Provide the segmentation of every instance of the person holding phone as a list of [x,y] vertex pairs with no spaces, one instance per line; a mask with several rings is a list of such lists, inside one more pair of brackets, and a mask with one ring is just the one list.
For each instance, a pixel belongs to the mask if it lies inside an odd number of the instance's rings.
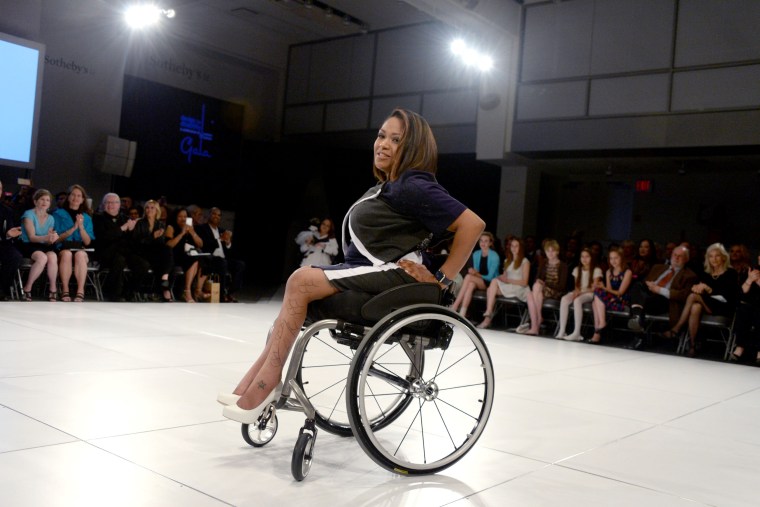
[[[196,231],[193,225],[193,219],[188,216],[187,208],[177,208],[167,225],[165,234],[166,244],[172,251],[175,265],[181,267],[184,273],[184,279],[183,300],[188,303],[207,299],[202,291],[203,285],[207,277],[205,273],[207,269],[207,256],[196,255],[203,249],[203,241]],[[195,292],[193,292],[193,284],[195,280]]]

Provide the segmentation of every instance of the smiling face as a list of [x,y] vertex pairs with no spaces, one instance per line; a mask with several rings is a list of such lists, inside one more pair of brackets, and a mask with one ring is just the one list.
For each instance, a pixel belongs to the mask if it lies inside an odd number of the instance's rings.
[[479,245],[480,249],[484,251],[488,250],[491,246],[492,245],[491,238],[487,235],[481,235],[479,239]]
[[397,153],[399,149],[403,135],[403,128],[401,120],[395,117],[389,117],[383,124],[379,131],[374,144],[374,165],[386,175],[390,173],[393,162],[396,158]]
[[713,270],[714,271],[721,270],[726,260],[721,252],[717,248],[709,251],[708,256],[708,261]]
[[159,210],[158,206],[155,202],[149,201],[145,204],[144,211],[144,216],[147,218],[155,219],[159,217]]
[[68,194],[68,202],[70,210],[78,210],[84,201],[84,196],[79,188],[75,188]]

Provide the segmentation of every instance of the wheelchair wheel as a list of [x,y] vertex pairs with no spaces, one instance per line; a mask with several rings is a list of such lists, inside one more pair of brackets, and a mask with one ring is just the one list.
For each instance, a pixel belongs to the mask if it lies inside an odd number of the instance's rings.
[[[431,305],[412,305],[395,311],[376,324],[360,344],[349,372],[348,395],[348,415],[357,440],[368,456],[385,469],[403,475],[432,474],[451,466],[467,453],[484,431],[494,400],[494,379],[492,362],[487,347],[475,328],[465,319],[444,307]],[[401,392],[414,399],[381,430],[371,423],[381,416],[385,397],[397,397]]]
[[261,447],[265,445],[273,439],[278,429],[278,422],[277,417],[273,409],[269,409],[260,417],[258,421],[252,424],[242,424],[241,428],[241,432],[244,439],[248,444],[254,447]]
[[[331,334],[334,327],[323,329],[310,336],[303,336],[300,340],[307,340],[295,378],[299,386],[316,409],[315,422],[319,428],[336,435],[348,437],[354,435],[346,410],[346,389],[349,369],[355,354],[355,347],[361,337],[357,338],[354,347],[339,343]],[[398,396],[384,398],[382,416],[372,421],[373,427],[379,428],[393,420],[394,414],[400,414],[413,399],[410,395],[398,392]]]
[[312,463],[314,452],[315,437],[310,433],[302,432],[299,436],[295,445],[291,461],[291,472],[294,478],[298,481],[302,481],[309,473]]

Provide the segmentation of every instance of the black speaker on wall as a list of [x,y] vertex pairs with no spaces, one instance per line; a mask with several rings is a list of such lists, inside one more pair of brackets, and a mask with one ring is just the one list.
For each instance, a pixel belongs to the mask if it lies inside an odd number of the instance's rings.
[[114,136],[108,135],[97,145],[94,164],[96,169],[104,173],[120,176],[130,177],[133,169],[137,146],[136,142]]

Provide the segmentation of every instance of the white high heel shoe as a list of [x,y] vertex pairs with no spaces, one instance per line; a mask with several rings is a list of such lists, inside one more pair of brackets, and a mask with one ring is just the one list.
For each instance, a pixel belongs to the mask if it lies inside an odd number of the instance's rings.
[[279,382],[278,384],[260,404],[252,409],[248,410],[241,408],[236,404],[226,405],[223,410],[223,415],[232,420],[245,424],[253,424],[259,417],[267,406],[279,397],[283,388],[282,382]]
[[226,406],[228,405],[232,405],[236,404],[240,397],[241,396],[231,393],[219,393],[217,398],[217,402],[221,404]]

